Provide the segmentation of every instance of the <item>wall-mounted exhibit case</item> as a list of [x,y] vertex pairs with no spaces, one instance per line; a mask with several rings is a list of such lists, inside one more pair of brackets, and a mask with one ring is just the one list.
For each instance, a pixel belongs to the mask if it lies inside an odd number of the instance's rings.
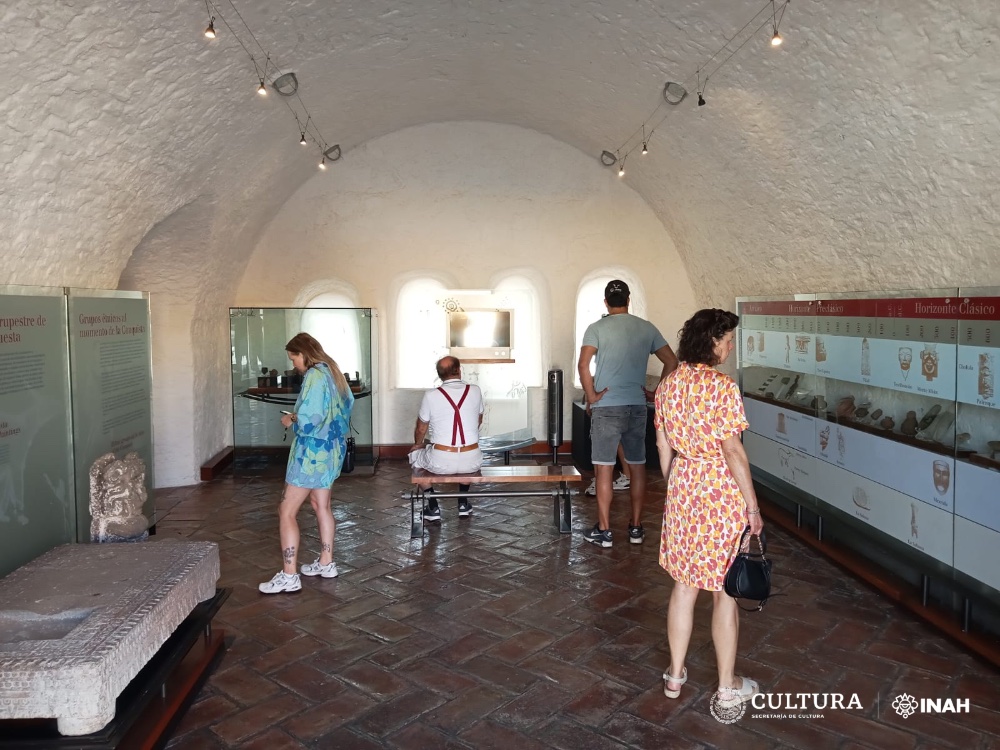
[[152,526],[154,521],[151,408],[151,357],[148,295],[137,292],[71,289],[56,287],[0,286],[0,576],[61,543],[90,540],[90,470],[97,458],[112,452],[118,459],[134,451],[144,462],[147,499],[141,510]]
[[284,475],[291,440],[280,423],[281,411],[293,409],[301,387],[301,378],[293,369],[284,347],[295,334],[304,331],[315,337],[347,377],[355,398],[351,419],[351,430],[356,446],[356,474],[372,474],[380,456],[373,429],[378,422],[378,335],[377,312],[370,308],[230,308],[233,408],[234,472],[239,475]]
[[971,619],[986,630],[1000,633],[1000,396],[997,367],[1000,362],[1000,288],[908,292],[798,295],[793,299],[740,298],[739,369],[749,427],[743,438],[755,479],[771,489],[802,518],[804,509],[820,532],[920,586],[925,603],[929,598],[962,616],[967,630]]

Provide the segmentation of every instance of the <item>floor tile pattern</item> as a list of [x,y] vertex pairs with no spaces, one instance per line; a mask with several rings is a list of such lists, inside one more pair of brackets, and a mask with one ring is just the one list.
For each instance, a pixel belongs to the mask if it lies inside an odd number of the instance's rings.
[[[409,540],[408,468],[404,462],[383,461],[373,476],[344,476],[334,485],[338,579],[305,578],[299,594],[264,596],[256,588],[279,568],[276,508],[281,488],[280,480],[227,476],[197,486],[157,490],[157,537],[215,541],[221,546],[222,585],[233,590],[215,622],[230,635],[229,649],[172,735],[170,749],[467,748],[532,750],[539,748],[757,749],[1000,748],[1000,674],[773,526],[768,537],[779,595],[761,612],[742,615],[737,671],[756,678],[766,693],[857,693],[862,709],[820,710],[751,709],[735,724],[720,724],[708,710],[715,683],[708,594],[701,594],[688,662],[689,679],[677,701],[663,697],[661,675],[668,663],[664,619],[672,581],[656,564],[664,481],[650,481],[644,517],[646,544],[627,544],[627,492],[617,492],[612,512],[615,546],[603,550],[584,541],[579,533],[593,524],[594,500],[581,494],[573,500],[574,535],[555,533],[549,500],[536,498],[478,498],[472,518],[459,520],[452,500],[442,500],[443,519],[420,540]],[[970,699],[970,713],[917,713],[904,719],[890,705],[903,692],[919,698]],[[307,507],[300,516],[307,562],[318,547],[315,523]]]

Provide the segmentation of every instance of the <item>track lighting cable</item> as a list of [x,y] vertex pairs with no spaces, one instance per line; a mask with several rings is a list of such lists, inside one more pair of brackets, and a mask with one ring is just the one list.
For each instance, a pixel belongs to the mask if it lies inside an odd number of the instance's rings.
[[[227,0],[249,36],[265,58],[263,75],[255,57],[241,37],[227,20],[215,0],[206,0],[206,7],[210,15],[222,23],[250,59],[262,84],[273,84],[275,78],[267,76],[269,68],[280,74],[282,69],[271,58],[269,52],[265,49],[232,0]],[[299,128],[300,135],[311,139],[324,154],[336,148],[339,159],[339,146],[330,147],[317,126],[312,120],[311,115],[297,88],[294,97],[302,111],[301,117],[287,96],[278,97],[293,115]],[[325,169],[325,156],[323,169]]]
[[[710,79],[738,52],[766,26],[771,25],[777,30],[790,0],[785,0],[776,8],[773,0],[767,0],[763,7],[753,16],[721,46],[697,68],[695,85],[698,96],[698,105],[702,106],[706,103],[703,95]],[[665,104],[675,104],[667,100],[664,95],[650,114],[632,134],[613,153],[625,155],[612,163],[622,163],[634,149],[641,148],[645,152],[656,131],[669,115],[673,108],[668,109],[651,125]],[[711,72],[702,75],[706,68],[756,21],[763,15],[765,19],[759,23],[735,49],[731,49],[728,55],[712,68]],[[690,88],[690,79],[680,82],[686,88]],[[635,140],[641,133],[642,141]]]

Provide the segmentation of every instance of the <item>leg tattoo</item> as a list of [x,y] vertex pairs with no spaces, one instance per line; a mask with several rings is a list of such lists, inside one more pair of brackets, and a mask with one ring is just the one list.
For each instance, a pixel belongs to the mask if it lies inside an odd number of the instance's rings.
[[293,545],[284,549],[283,550],[283,559],[286,564],[290,564],[295,561],[296,553],[296,549]]
[[321,548],[322,552],[331,552],[332,554],[332,545],[327,543],[322,543]]

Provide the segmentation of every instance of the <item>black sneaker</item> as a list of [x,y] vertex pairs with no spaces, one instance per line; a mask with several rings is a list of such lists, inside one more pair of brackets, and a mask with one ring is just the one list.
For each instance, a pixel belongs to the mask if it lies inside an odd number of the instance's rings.
[[584,538],[588,541],[602,547],[607,548],[612,547],[612,533],[610,529],[604,530],[600,530],[596,524],[591,530],[584,532]]
[[633,526],[629,523],[628,532],[629,540],[631,544],[642,544],[644,540],[644,530],[641,524],[637,526]]
[[458,517],[467,517],[471,515],[472,511],[472,507],[469,501],[465,498],[461,498],[458,502]]
[[438,503],[434,502],[435,503],[426,505],[423,510],[423,517],[424,521],[441,521],[441,515]]

